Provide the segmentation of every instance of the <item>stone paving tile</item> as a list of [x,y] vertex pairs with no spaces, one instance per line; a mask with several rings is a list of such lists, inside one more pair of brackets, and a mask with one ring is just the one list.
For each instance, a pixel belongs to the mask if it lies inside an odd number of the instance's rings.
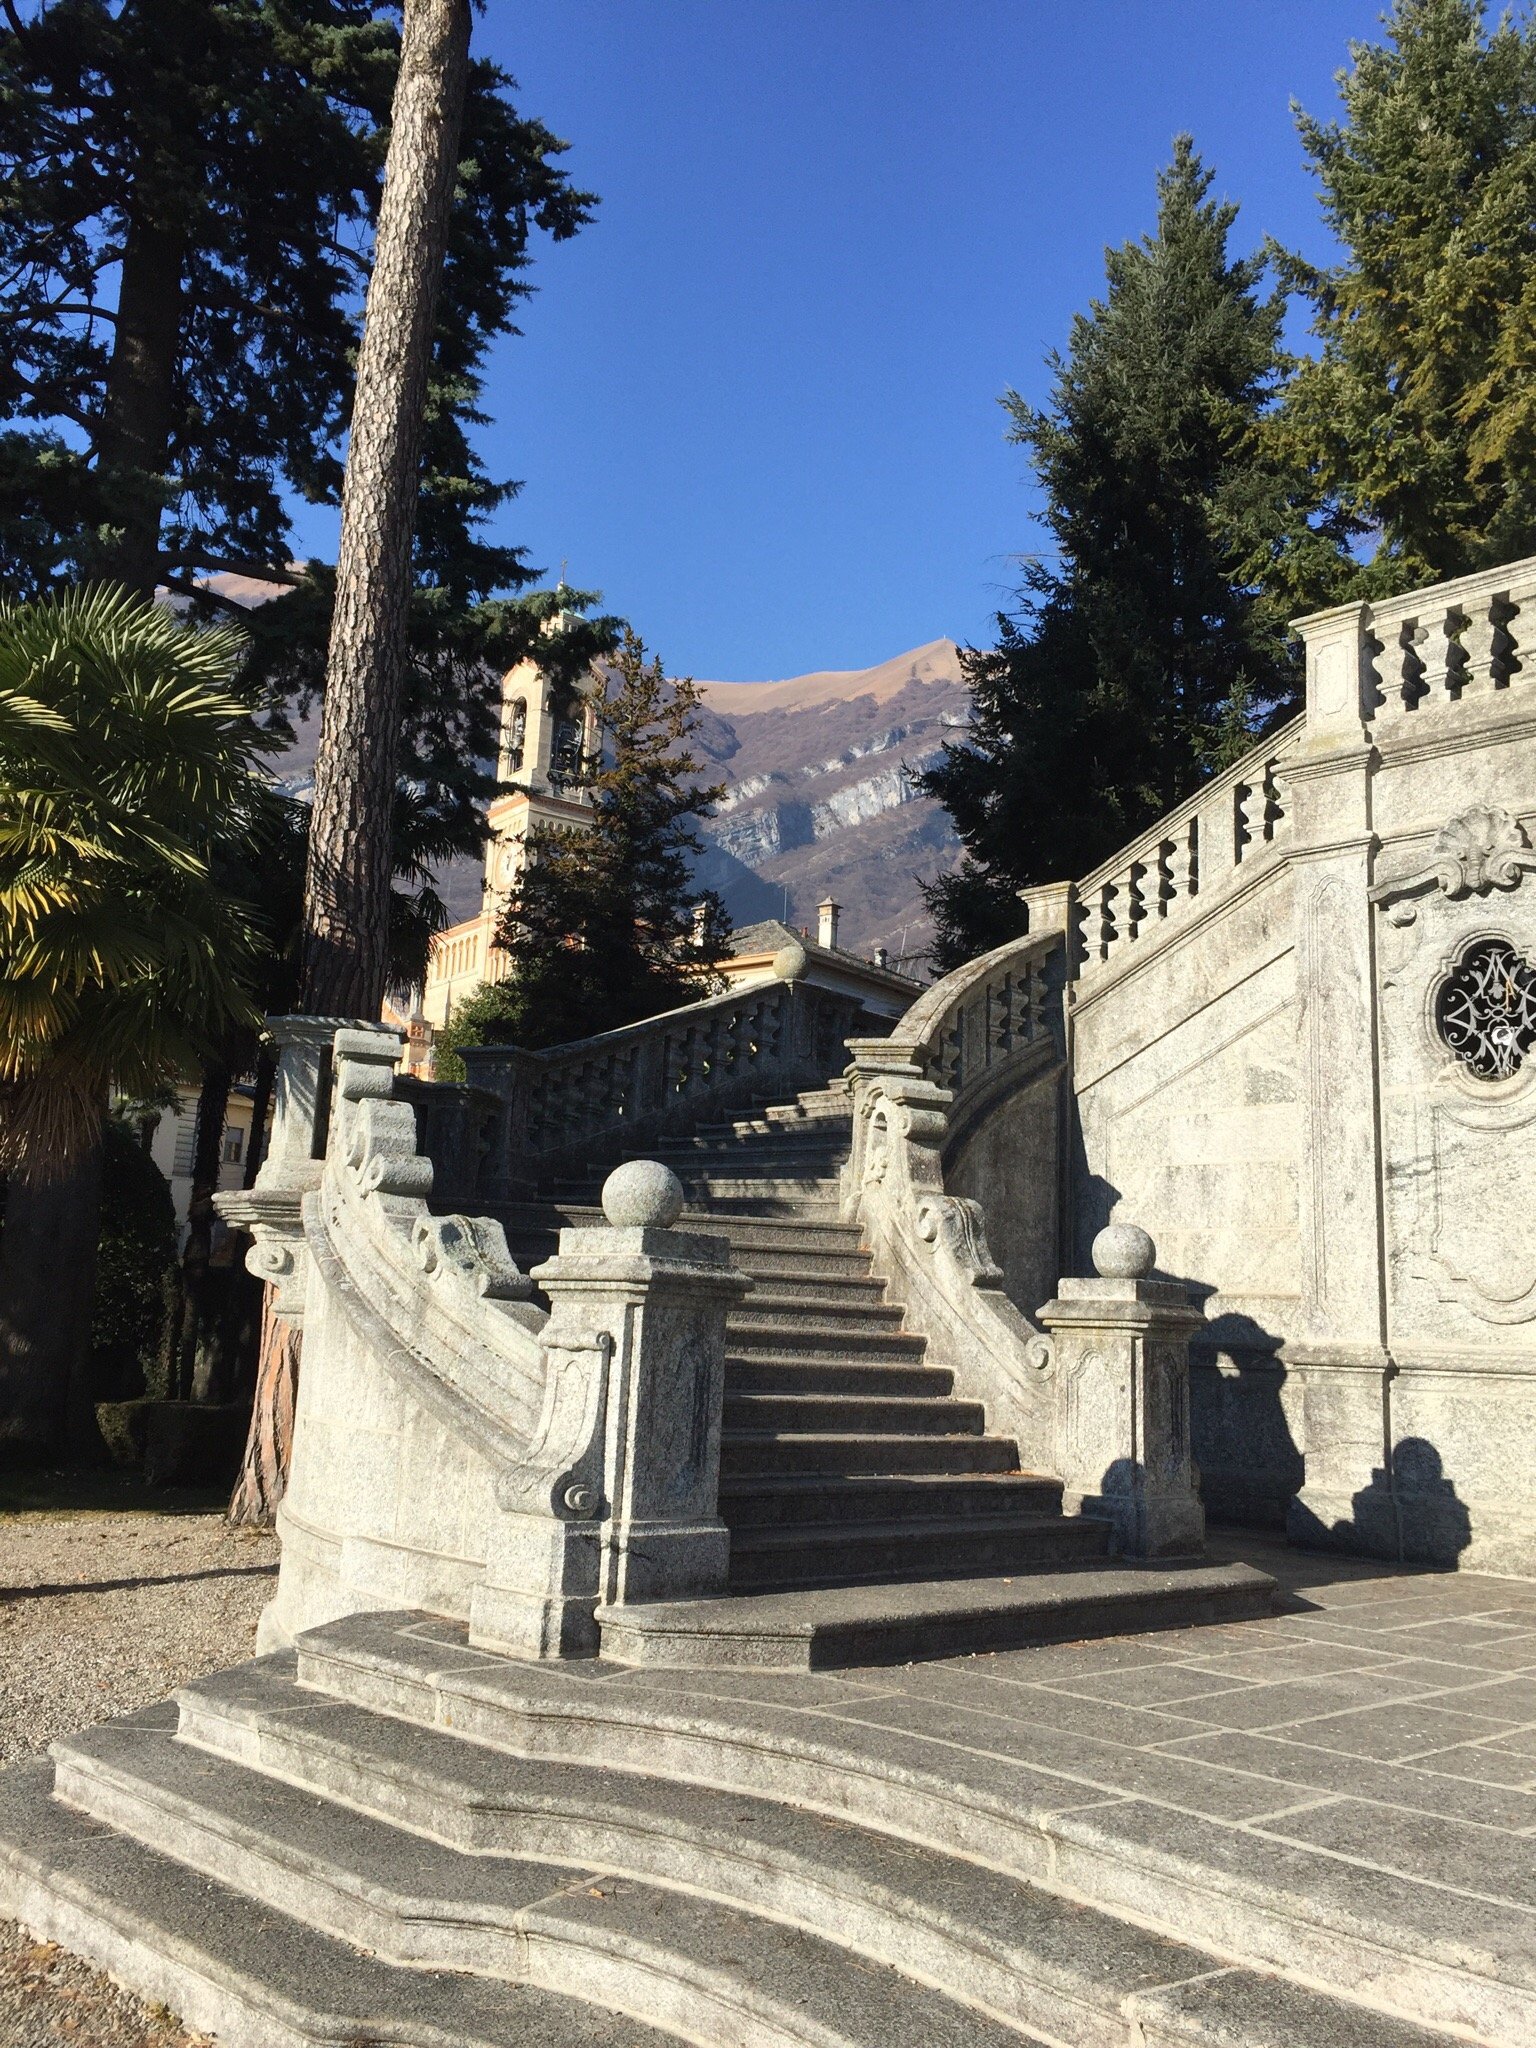
[[[1068,1731],[968,1712],[962,1702],[949,1709],[935,1699],[906,1698],[851,1704],[844,1719],[946,1745],[979,1761],[995,1758],[1026,1763],[1034,1773],[1056,1773],[1064,1784],[1053,1788],[1048,1803],[1052,1810],[1082,1807],[1112,1794],[1156,1801],[1213,1819],[1234,1821],[1286,1809],[1298,1803],[1295,1786],[1172,1756],[1159,1749],[1128,1748],[1085,1731]],[[930,1756],[929,1766],[953,1767]],[[1078,1785],[1075,1793],[1064,1789],[1067,1780]]]
[[1200,1666],[1180,1663],[1166,1663],[1108,1673],[1098,1677],[1087,1672],[1042,1681],[1048,1690],[1125,1706],[1160,1706],[1203,1695],[1244,1689],[1249,1683],[1241,1673],[1228,1671],[1223,1665]]
[[1321,1791],[1332,1792],[1517,1833],[1536,1828],[1536,1796],[1503,1785],[1519,1785],[1518,1776],[1494,1785],[1434,1774],[1423,1767],[1384,1763],[1307,1744],[1302,1730],[1277,1735],[1223,1730],[1175,1742],[1160,1752]]
[[[1023,1684],[1051,1683],[1059,1676],[1080,1672],[1095,1673],[1165,1664],[1174,1661],[1174,1653],[1161,1648],[1162,1638],[1138,1636],[1064,1645],[1049,1645],[983,1653],[944,1661],[944,1668],[969,1671],[997,1680]],[[840,1675],[852,1680],[889,1677],[889,1667],[852,1667]]]
[[1351,1645],[1389,1654],[1436,1658],[1437,1652],[1443,1652],[1443,1660],[1457,1663],[1461,1669],[1519,1672],[1536,1668],[1536,1636],[1518,1635],[1514,1638],[1472,1647],[1445,1642],[1431,1629],[1387,1632],[1355,1628],[1339,1623],[1320,1621],[1308,1628],[1305,1640]]
[[1388,1669],[1401,1678],[1400,1662],[1389,1654],[1364,1647],[1293,1641],[1191,1659],[1184,1669],[1197,1667],[1214,1675],[1230,1674],[1262,1682],[1283,1677],[1287,1679],[1319,1677],[1357,1670]]
[[1333,1851],[1401,1875],[1489,1898],[1507,1900],[1529,1908],[1536,1905],[1536,1862],[1529,1839],[1439,1816],[1429,1816],[1347,1799],[1266,1822],[1265,1832],[1289,1840]]
[[[1335,1716],[1352,1709],[1366,1708],[1373,1712],[1400,1700],[1405,1688],[1394,1686],[1388,1673],[1354,1671],[1328,1676],[1253,1685],[1241,1691],[1213,1694],[1184,1701],[1181,1706],[1183,1717],[1237,1729],[1275,1728]],[[1493,1732],[1486,1724],[1481,1732]]]
[[1536,1789],[1536,1764],[1528,1757],[1514,1754],[1498,1743],[1453,1746],[1415,1759],[1415,1768],[1421,1771],[1480,1784]]
[[[1180,1733],[1196,1733],[1202,1723],[1183,1717],[1175,1707],[1157,1710],[1118,1705],[1042,1687],[1012,1688],[991,1687],[973,1677],[957,1693],[952,1678],[942,1669],[918,1665],[904,1676],[901,1693],[916,1703],[932,1700],[947,1702],[985,1718],[1016,1724],[1024,1730],[1045,1725],[1066,1733],[1080,1732],[1129,1747],[1160,1743]],[[861,1707],[860,1718],[868,1718]]]
[[1512,1755],[1525,1756],[1536,1760],[1536,1728],[1529,1727],[1502,1733],[1488,1745]]
[[1458,1710],[1474,1714],[1494,1716],[1524,1725],[1536,1724],[1536,1676],[1507,1678],[1490,1681],[1472,1688],[1458,1690],[1456,1702]]
[[[1498,1724],[1419,1702],[1395,1702],[1322,1716],[1300,1724],[1309,1743],[1338,1751],[1387,1761],[1423,1758],[1455,1745],[1468,1743],[1498,1733]],[[1295,1740],[1297,1724],[1286,1724]]]

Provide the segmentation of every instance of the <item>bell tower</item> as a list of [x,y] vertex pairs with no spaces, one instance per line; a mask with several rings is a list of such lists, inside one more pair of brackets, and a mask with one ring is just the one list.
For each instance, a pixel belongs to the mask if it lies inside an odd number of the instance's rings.
[[[430,950],[422,1010],[431,1026],[441,1027],[454,1007],[483,983],[501,979],[507,961],[494,942],[503,912],[526,863],[529,833],[536,828],[582,830],[591,816],[587,777],[602,745],[597,709],[602,683],[601,674],[589,670],[573,683],[557,679],[534,655],[508,670],[502,681],[497,768],[501,791],[488,808],[481,909],[476,916],[435,935]],[[562,632],[572,615],[562,612],[546,622],[542,630],[546,637]]]

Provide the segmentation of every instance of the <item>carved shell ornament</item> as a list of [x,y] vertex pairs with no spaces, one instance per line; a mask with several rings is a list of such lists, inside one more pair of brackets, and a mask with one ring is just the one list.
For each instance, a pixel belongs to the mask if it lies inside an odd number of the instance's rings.
[[1437,885],[1452,901],[1517,887],[1525,874],[1536,873],[1536,858],[1518,821],[1500,807],[1475,805],[1451,818],[1436,834],[1429,863],[1412,874],[1377,886],[1371,892],[1372,900],[1382,906],[1388,923],[1399,926],[1413,924],[1418,912],[1412,900]]

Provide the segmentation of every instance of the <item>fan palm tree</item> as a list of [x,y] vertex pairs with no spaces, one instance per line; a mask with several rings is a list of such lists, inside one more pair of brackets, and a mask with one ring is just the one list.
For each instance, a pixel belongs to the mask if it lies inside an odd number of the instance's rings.
[[112,1089],[147,1100],[197,1069],[234,1030],[260,1023],[251,996],[264,942],[253,916],[217,878],[223,848],[260,837],[278,801],[256,763],[264,739],[238,682],[244,642],[230,629],[200,630],[126,591],[94,587],[24,605],[0,603],[0,1172],[10,1181],[0,1246],[0,1455],[51,1454],[92,1432],[84,1364],[93,1280],[102,1124]]
[[66,1173],[97,1140],[110,1088],[146,1098],[195,1069],[203,1053],[233,1024],[260,1022],[249,995],[262,942],[248,911],[218,885],[212,869],[219,845],[259,835],[274,798],[256,764],[263,737],[237,684],[244,641],[228,628],[199,629],[128,593],[98,586],[20,606],[0,603],[0,1168],[21,1180],[43,1181]]

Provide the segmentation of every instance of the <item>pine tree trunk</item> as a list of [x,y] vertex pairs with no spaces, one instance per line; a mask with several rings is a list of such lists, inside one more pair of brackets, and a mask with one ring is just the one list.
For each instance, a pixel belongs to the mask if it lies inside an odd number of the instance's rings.
[[251,1428],[241,1469],[227,1511],[227,1519],[236,1526],[271,1527],[287,1484],[301,1353],[301,1332],[275,1312],[275,1289],[269,1285],[265,1292],[257,1382]]
[[313,1014],[377,1016],[386,988],[393,810],[424,409],[437,297],[449,225],[468,63],[471,0],[406,0],[400,64],[350,427],[335,600],[306,872],[302,1009]]
[[163,479],[168,465],[180,331],[185,243],[183,229],[156,222],[136,193],[125,241],[114,342],[96,451],[103,470],[112,473],[120,536],[108,557],[111,572],[138,594],[152,596],[158,580],[159,532],[164,502]]

